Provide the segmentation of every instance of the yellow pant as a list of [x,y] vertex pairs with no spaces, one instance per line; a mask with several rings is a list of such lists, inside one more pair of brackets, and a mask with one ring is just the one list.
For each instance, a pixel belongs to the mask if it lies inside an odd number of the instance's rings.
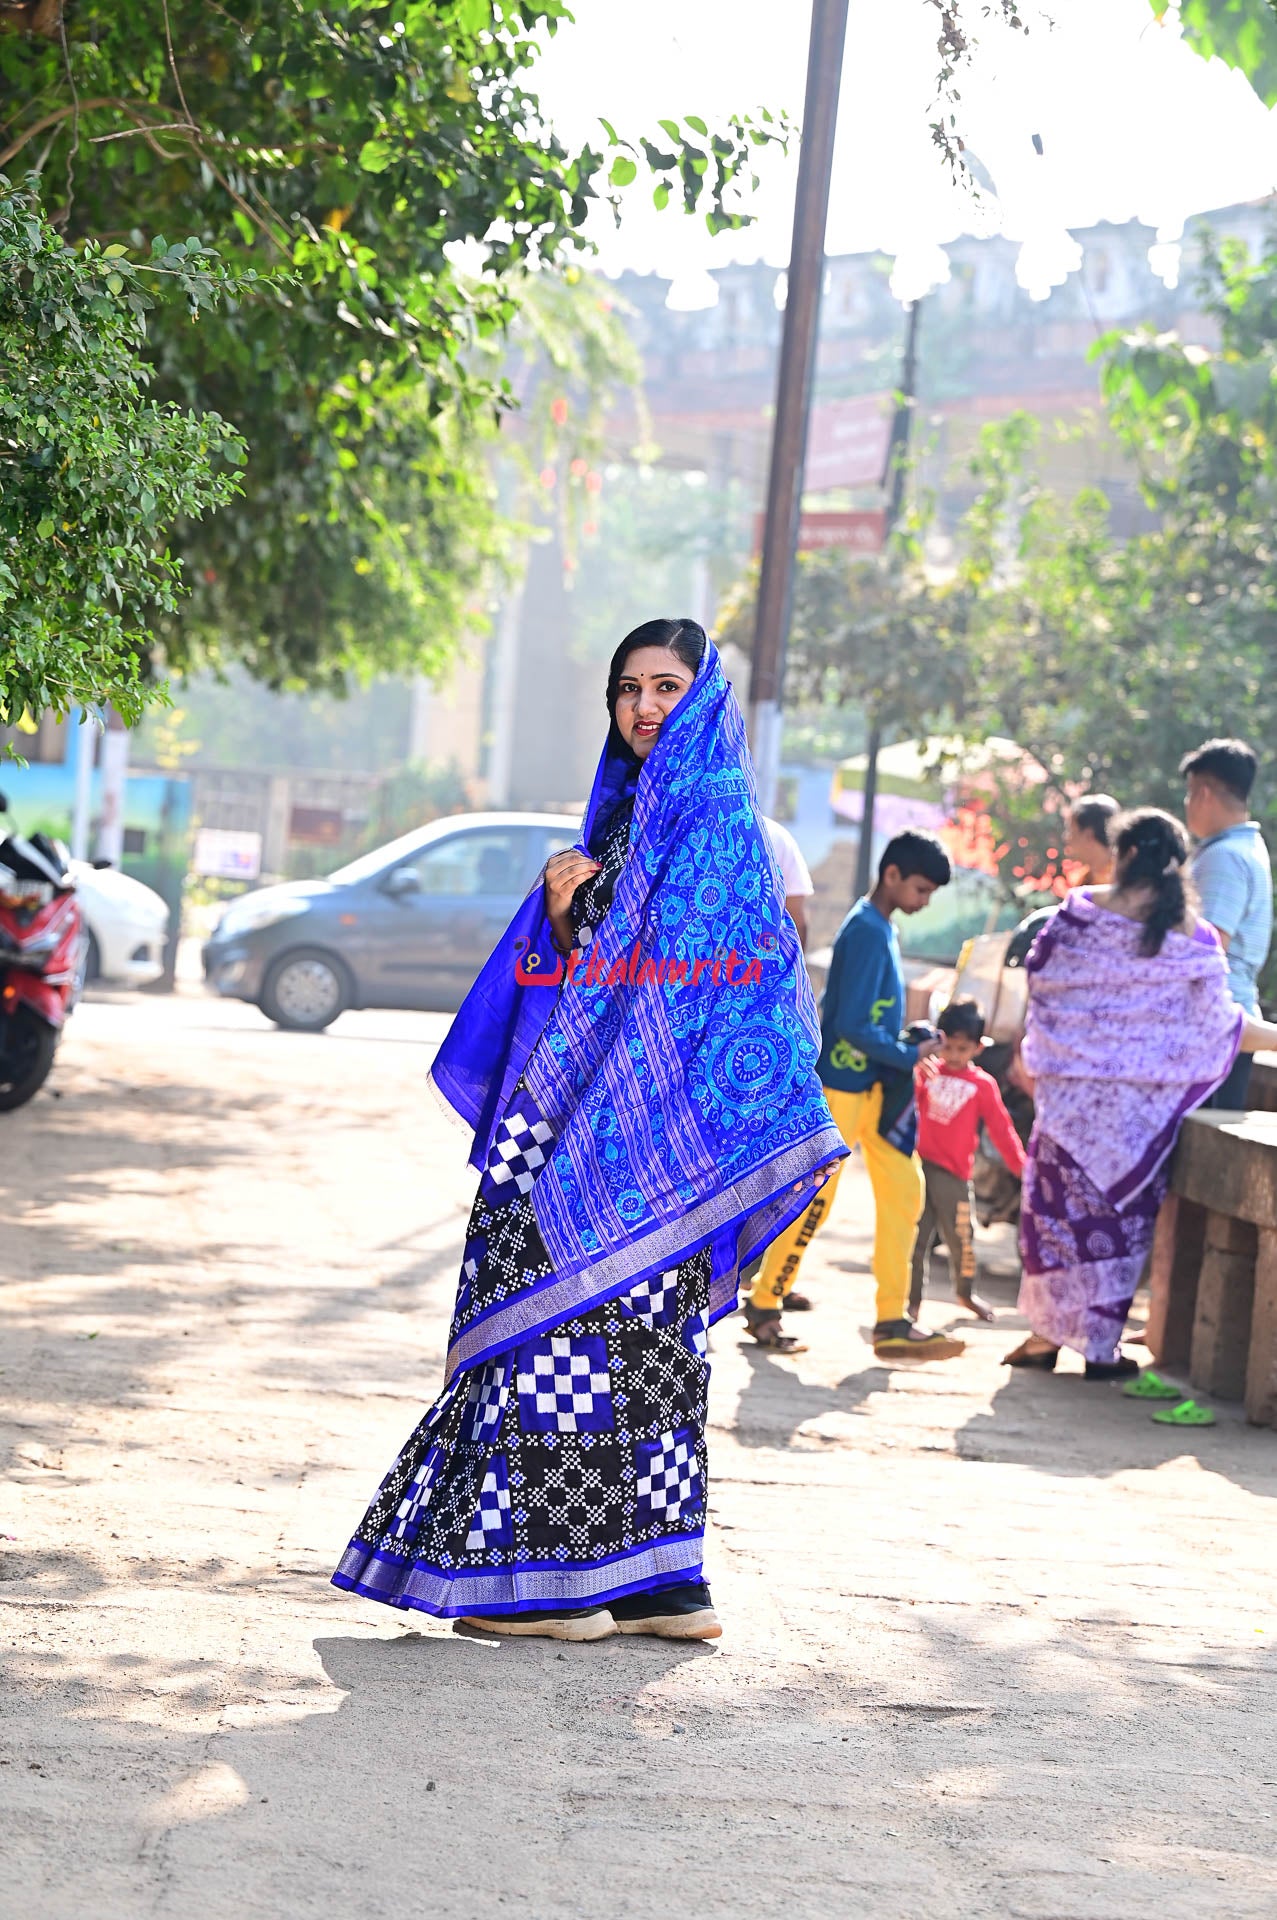
[[[873,1190],[876,1217],[872,1269],[877,1285],[876,1321],[894,1321],[905,1317],[910,1284],[910,1259],[925,1192],[919,1160],[900,1152],[878,1133],[883,1091],[880,1083],[860,1093],[824,1089],[832,1116],[848,1147],[860,1146]],[[792,1288],[808,1245],[829,1215],[842,1169],[842,1162],[806,1210],[769,1248],[751,1295],[751,1305],[763,1309],[776,1307]]]

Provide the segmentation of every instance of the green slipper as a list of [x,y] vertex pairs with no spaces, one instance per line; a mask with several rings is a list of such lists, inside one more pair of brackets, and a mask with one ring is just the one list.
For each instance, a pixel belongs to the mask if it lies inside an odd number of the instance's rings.
[[1181,1400],[1183,1390],[1165,1381],[1153,1368],[1147,1368],[1121,1389],[1124,1396],[1145,1400]]
[[1216,1415],[1212,1409],[1200,1405],[1190,1397],[1177,1405],[1154,1413],[1151,1418],[1157,1423],[1180,1427],[1200,1427],[1213,1426],[1216,1422]]

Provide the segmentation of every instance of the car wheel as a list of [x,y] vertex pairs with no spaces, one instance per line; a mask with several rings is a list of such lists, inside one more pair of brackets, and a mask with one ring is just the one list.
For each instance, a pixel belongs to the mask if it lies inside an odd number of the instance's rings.
[[272,965],[267,974],[259,1004],[263,1012],[282,1029],[317,1032],[329,1026],[347,1006],[351,998],[349,979],[343,964],[333,956],[318,949],[299,949],[283,956]]

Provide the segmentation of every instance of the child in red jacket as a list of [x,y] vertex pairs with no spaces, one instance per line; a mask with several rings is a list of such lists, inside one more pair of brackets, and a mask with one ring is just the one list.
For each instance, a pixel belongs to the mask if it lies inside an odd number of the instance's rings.
[[1024,1150],[993,1077],[974,1064],[983,1044],[983,1015],[974,998],[953,1001],[940,1015],[937,1024],[945,1042],[939,1055],[916,1069],[917,1145],[925,1178],[926,1200],[917,1230],[912,1263],[910,1314],[916,1316],[921,1304],[933,1241],[939,1231],[947,1246],[955,1294],[959,1302],[985,1322],[994,1319],[992,1308],[974,1292],[976,1266],[972,1222],[971,1178],[981,1122],[987,1127],[994,1144],[1014,1175],[1023,1173]]

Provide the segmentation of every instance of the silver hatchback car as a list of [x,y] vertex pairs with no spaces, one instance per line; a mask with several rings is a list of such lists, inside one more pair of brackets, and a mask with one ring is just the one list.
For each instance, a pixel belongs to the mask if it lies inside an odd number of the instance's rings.
[[261,888],[229,903],[202,952],[206,984],[220,994],[253,1002],[280,1027],[319,1032],[350,1007],[450,1010],[457,1006],[551,854],[577,842],[581,824],[572,816],[539,813],[495,812],[450,816],[431,823],[356,859],[325,878]]

